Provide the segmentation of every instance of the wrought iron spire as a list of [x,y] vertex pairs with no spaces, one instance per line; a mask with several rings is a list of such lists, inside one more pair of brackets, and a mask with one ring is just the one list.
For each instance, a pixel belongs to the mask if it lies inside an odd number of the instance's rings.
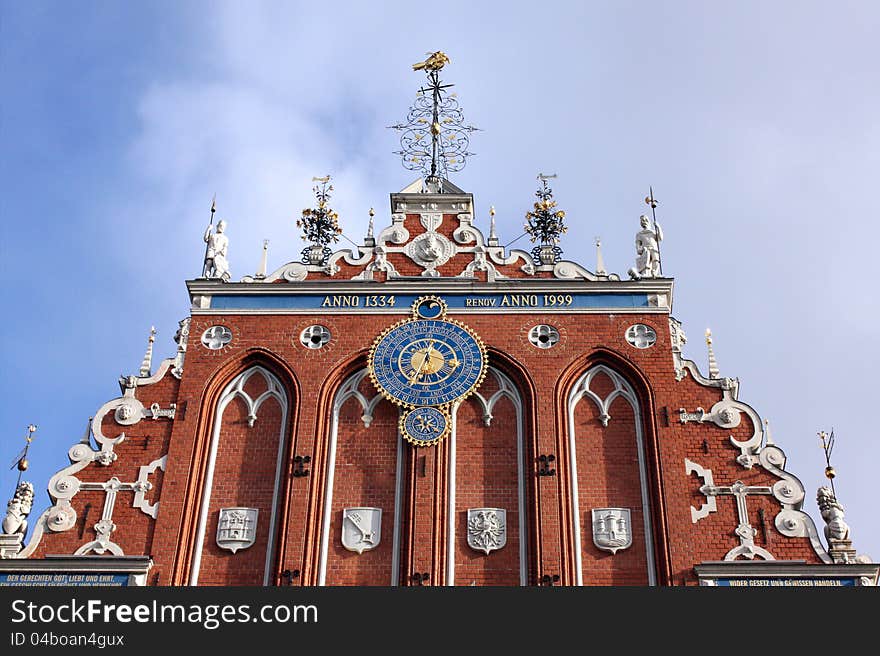
[[303,230],[302,239],[312,243],[302,251],[302,262],[306,264],[319,265],[325,264],[332,252],[328,245],[339,241],[342,231],[338,223],[338,214],[328,206],[333,186],[329,183],[332,176],[328,175],[323,177],[313,177],[313,181],[319,182],[320,186],[316,185],[313,189],[317,200],[317,207],[303,209],[301,218],[297,220],[296,225]]
[[400,132],[401,149],[393,152],[401,156],[403,166],[407,169],[421,172],[429,191],[437,193],[441,191],[441,180],[448,177],[449,173],[463,170],[467,157],[474,154],[468,151],[470,133],[478,129],[466,124],[455,94],[449,94],[446,90],[455,85],[441,83],[439,73],[450,60],[444,52],[432,52],[425,61],[413,65],[413,70],[425,70],[428,84],[419,89],[417,97],[404,122],[389,127]]
[[533,210],[526,213],[525,232],[529,235],[532,242],[541,242],[532,251],[532,257],[538,265],[551,265],[558,262],[563,250],[558,246],[561,234],[567,232],[567,227],[564,223],[565,211],[556,209],[557,203],[553,198],[553,190],[548,186],[547,179],[556,178],[556,174],[548,175],[541,173],[537,176],[542,185],[535,193],[539,200],[534,203]]

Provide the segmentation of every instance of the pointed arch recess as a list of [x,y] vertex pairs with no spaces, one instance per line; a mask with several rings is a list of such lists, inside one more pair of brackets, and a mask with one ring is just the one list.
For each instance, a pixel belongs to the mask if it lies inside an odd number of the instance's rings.
[[[323,458],[323,480],[320,486],[321,494],[320,504],[321,508],[316,572],[316,585],[326,586],[330,544],[339,537],[330,533],[333,516],[334,487],[336,482],[337,450],[339,439],[340,417],[343,406],[352,400],[358,403],[362,412],[361,419],[367,429],[372,424],[374,411],[385,398],[376,390],[370,399],[359,389],[369,373],[361,357],[355,360],[363,365],[350,373],[351,366],[341,368],[349,375],[332,377],[342,382],[330,396],[321,398],[332,398],[328,431],[317,435],[327,435],[322,448]],[[399,586],[401,527],[401,517],[403,498],[403,471],[404,461],[403,444],[399,434],[395,430],[395,466],[393,511],[391,519],[383,516],[381,534],[387,535],[388,520],[391,520],[391,559],[388,585]]]
[[[572,534],[563,536],[564,541],[572,545],[572,583],[583,586],[582,538],[584,517],[579,505],[577,485],[576,441],[577,437],[574,422],[574,410],[580,402],[587,400],[595,405],[601,422],[605,425],[611,420],[611,405],[619,399],[626,402],[633,411],[636,436],[642,505],[644,509],[644,527],[649,585],[665,584],[669,579],[669,558],[665,527],[663,499],[661,493],[662,474],[657,437],[653,392],[645,375],[628,360],[608,349],[598,349],[571,364],[560,377],[557,387],[558,412],[561,419],[558,443],[561,464],[565,463],[569,470],[565,481],[560,481],[563,498],[563,532]],[[612,382],[612,389],[603,396],[591,389],[591,383],[601,373]]]
[[272,582],[281,551],[278,547],[287,512],[281,503],[286,479],[289,473],[285,464],[294,445],[294,430],[299,414],[300,385],[292,369],[278,356],[265,348],[253,348],[221,366],[206,382],[202,392],[194,443],[189,468],[188,485],[183,498],[187,500],[183,505],[179,522],[178,541],[180,548],[170,576],[172,585],[193,585],[193,580],[197,580],[202,548],[204,544],[206,523],[200,518],[207,515],[210,498],[210,461],[222,423],[222,411],[236,397],[248,405],[248,400],[236,391],[237,386],[243,388],[257,372],[267,381],[267,392],[250,401],[249,408],[258,417],[259,407],[270,398],[274,398],[282,409],[282,416],[271,517],[272,526],[268,540],[266,565],[263,580],[264,586]]
[[[491,425],[494,409],[499,400],[506,399],[512,404],[516,429],[516,454],[517,506],[516,510],[518,539],[519,585],[524,586],[528,585],[531,570],[528,557],[529,529],[527,495],[526,454],[527,450],[523,399],[518,387],[511,379],[497,367],[489,365],[489,374],[495,381],[498,387],[493,393],[484,395],[478,389],[464,402],[475,402],[482,412],[482,420],[487,427]],[[455,566],[458,520],[459,515],[456,482],[457,471],[456,462],[458,435],[458,413],[462,403],[455,403],[452,412],[452,430],[448,440],[449,475],[447,483],[447,495],[448,507],[446,585],[455,586]]]

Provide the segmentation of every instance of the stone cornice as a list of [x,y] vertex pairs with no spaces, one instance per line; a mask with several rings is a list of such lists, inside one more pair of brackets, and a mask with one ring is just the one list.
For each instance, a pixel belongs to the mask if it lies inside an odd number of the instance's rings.
[[538,293],[612,293],[667,294],[670,308],[675,279],[665,278],[620,281],[608,280],[593,281],[578,279],[539,278],[512,278],[486,282],[457,278],[428,279],[420,277],[392,279],[386,282],[341,280],[321,280],[278,283],[253,282],[249,283],[224,283],[216,280],[196,279],[186,281],[189,296],[237,295],[274,295],[368,293],[392,294],[397,293]]

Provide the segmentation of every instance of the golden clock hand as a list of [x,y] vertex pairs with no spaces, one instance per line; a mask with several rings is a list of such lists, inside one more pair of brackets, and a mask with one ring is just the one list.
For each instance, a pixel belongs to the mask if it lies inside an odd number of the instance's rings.
[[429,344],[425,351],[420,365],[411,378],[408,379],[409,383],[413,384],[420,374],[422,369],[427,362],[432,348],[435,340],[431,339]]

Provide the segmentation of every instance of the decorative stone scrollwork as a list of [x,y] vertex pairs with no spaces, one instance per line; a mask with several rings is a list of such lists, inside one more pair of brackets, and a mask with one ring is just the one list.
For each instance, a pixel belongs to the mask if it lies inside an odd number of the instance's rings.
[[173,339],[177,345],[177,351],[171,371],[172,375],[179,379],[182,377],[185,355],[187,347],[191,321],[191,317],[187,317],[179,321],[179,327]]
[[723,400],[714,405],[708,414],[703,409],[699,407],[692,413],[687,411],[683,408],[679,408],[680,419],[680,423],[699,422],[697,423],[712,422],[722,428],[729,429],[737,427],[741,422],[741,412],[735,402]]
[[[554,277],[562,279],[572,279],[599,280],[598,276],[577,263],[563,260],[556,262],[553,268]],[[612,274],[606,279],[619,280],[618,276]]]
[[121,425],[132,425],[137,423],[142,420],[144,408],[142,403],[133,397],[126,397],[123,401],[116,409],[114,415],[115,421]]
[[760,465],[772,474],[781,479],[773,487],[773,495],[783,506],[774,519],[775,528],[785,537],[807,537],[817,555],[825,562],[830,563],[833,561],[822,545],[815,525],[811,517],[801,510],[806,494],[803,486],[799,479],[784,469],[786,460],[784,452],[774,444],[768,444],[761,449],[758,457]]
[[711,479],[711,471],[703,468],[692,461],[685,459],[687,473],[695,472],[706,482],[700,488],[700,492],[707,497],[707,502],[698,510],[691,506],[692,523],[695,523],[710,513],[716,511],[715,497],[722,495],[730,495],[735,497],[738,515],[738,524],[733,533],[740,539],[740,545],[732,549],[724,556],[724,560],[735,560],[740,557],[751,559],[759,557],[765,560],[774,560],[773,556],[765,549],[755,544],[754,539],[757,532],[749,522],[746,499],[750,495],[770,495],[775,492],[770,486],[748,486],[739,480],[728,486],[715,486]]
[[[685,458],[685,471],[687,475],[694,473],[703,481],[704,486],[712,486],[714,482],[711,469],[705,468],[694,462]],[[707,496],[705,501],[698,510],[692,506],[690,508],[692,523],[696,523],[701,519],[707,516],[711,513],[717,511],[717,504],[714,496]]]
[[295,262],[287,265],[280,271],[280,277],[290,282],[297,282],[305,280],[308,274],[308,270],[305,265]]

